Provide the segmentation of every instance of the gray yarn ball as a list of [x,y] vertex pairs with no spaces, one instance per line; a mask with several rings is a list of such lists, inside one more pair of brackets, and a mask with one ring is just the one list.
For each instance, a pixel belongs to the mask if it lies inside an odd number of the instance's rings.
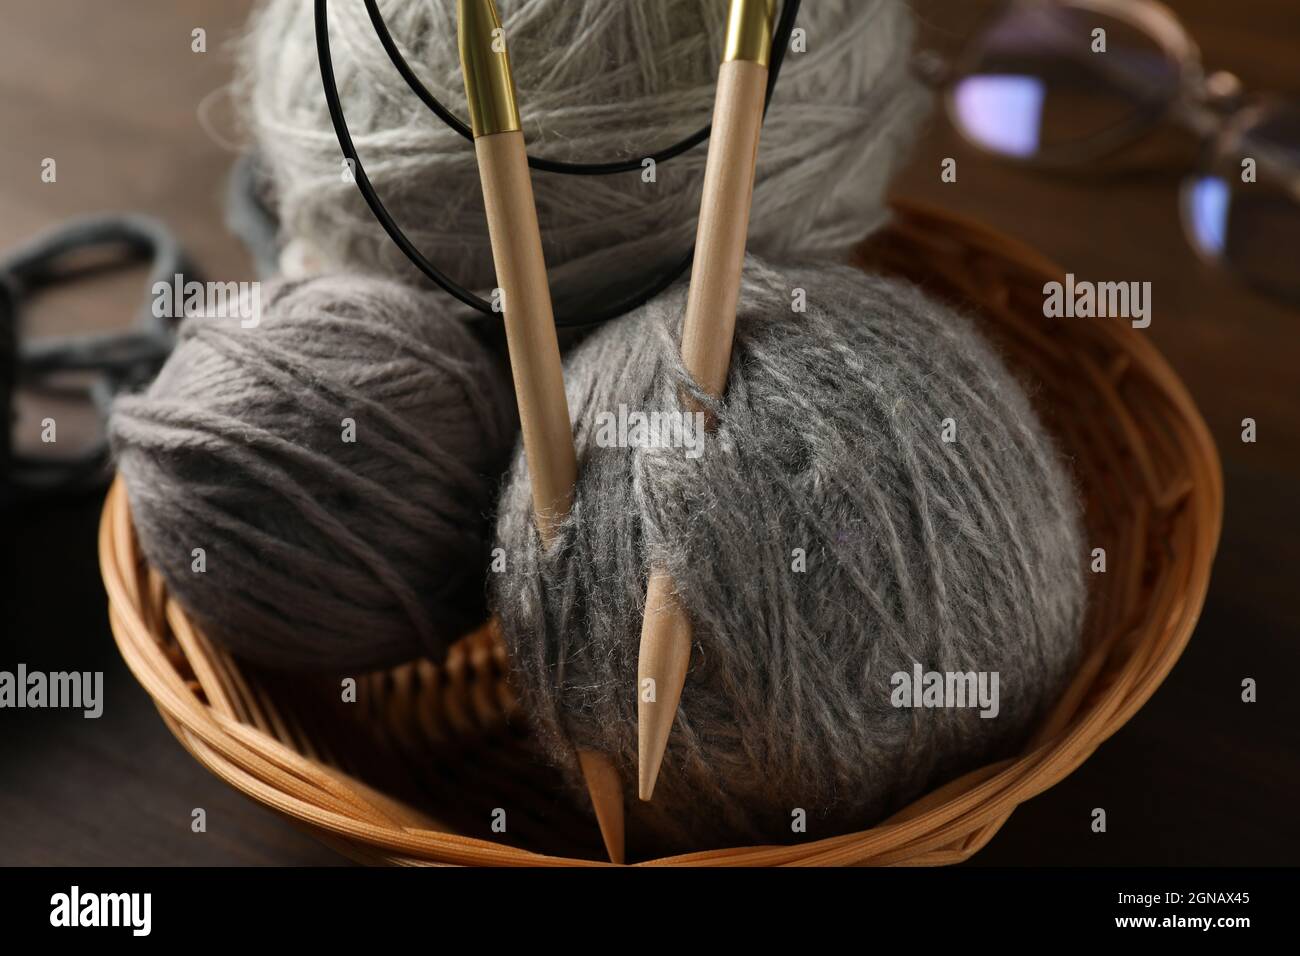
[[[186,318],[175,350],[148,392],[116,401],[109,431],[143,553],[214,639],[245,658],[277,667],[339,671],[388,665],[425,655],[438,659],[458,636],[484,621],[488,514],[514,439],[513,401],[506,373],[461,323],[446,316],[438,298],[386,280],[340,276],[266,286],[260,326],[244,329],[238,319]],[[194,572],[195,548],[204,548],[204,573]],[[345,419],[356,423],[350,442]]]
[[[762,135],[748,247],[764,255],[844,250],[884,220],[884,191],[929,100],[910,70],[913,17],[904,0],[806,0],[799,14],[805,50],[788,54]],[[669,145],[710,121],[728,4],[704,0],[499,0],[529,150],[538,157],[587,162],[637,157]],[[270,0],[259,7],[243,47],[242,96],[245,118],[266,168],[284,242],[293,246],[294,260],[425,281],[387,238],[346,175],[321,87],[311,2]],[[331,51],[342,104],[367,174],[394,217],[425,255],[468,287],[486,290],[496,283],[474,149],[438,119],[411,93],[386,56],[360,0],[329,3]],[[643,281],[652,268],[679,257],[694,239],[707,148],[701,145],[659,166],[653,184],[636,172],[598,178],[535,173],[532,179],[552,290],[558,305],[611,287],[620,279]],[[467,117],[453,0],[402,0],[379,3],[390,32],[420,80],[458,116]]]
[[[652,853],[819,838],[870,825],[933,785],[1013,751],[1061,693],[1079,651],[1085,591],[1079,506],[1071,479],[1020,387],[968,320],[904,283],[837,266],[775,271],[750,258],[747,263],[728,391],[712,408],[720,424],[696,458],[681,449],[612,447],[607,412],[675,410],[680,389],[690,387],[677,355],[684,293],[679,289],[596,333],[572,355],[565,371],[581,466],[573,513],[552,550],[540,553],[529,509],[526,466],[518,456],[498,511],[498,542],[507,555],[507,572],[492,576],[492,593],[526,703],[552,755],[576,779],[574,748],[610,753],[625,782],[630,843]],[[694,626],[693,662],[652,803],[636,798],[637,658],[647,576],[652,565],[669,569]],[[983,719],[976,708],[902,708],[891,703],[894,673],[912,675],[915,662],[926,671],[999,673],[998,716]],[[807,811],[807,836],[791,834],[796,807]],[[807,312],[791,311],[793,289],[807,290]],[[955,442],[944,442],[945,418],[955,422]]]

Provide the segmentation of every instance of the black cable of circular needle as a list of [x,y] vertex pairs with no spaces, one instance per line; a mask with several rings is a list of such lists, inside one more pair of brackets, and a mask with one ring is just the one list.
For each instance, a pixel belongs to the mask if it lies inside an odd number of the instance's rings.
[[[485,316],[497,315],[489,302],[447,276],[417,249],[392,217],[368,179],[348,129],[335,80],[328,31],[328,0],[315,0],[315,28],[322,83],[331,118],[343,155],[348,159],[360,194],[383,229],[416,268],[442,289]],[[631,311],[672,285],[690,266],[694,252],[693,245],[665,271],[650,278],[627,295],[604,308],[555,317],[557,326],[572,327],[595,325]],[[528,156],[529,167],[545,172],[566,175],[606,175],[641,170],[646,157],[657,163],[668,161],[707,140],[711,127],[707,124],[680,141],[645,157],[598,163],[573,163]],[[378,9],[376,0],[363,0],[377,35],[392,63],[414,94],[448,126],[472,143],[472,130],[448,109],[420,81],[398,49]],[[764,112],[770,104],[801,0],[785,0],[774,33]]]

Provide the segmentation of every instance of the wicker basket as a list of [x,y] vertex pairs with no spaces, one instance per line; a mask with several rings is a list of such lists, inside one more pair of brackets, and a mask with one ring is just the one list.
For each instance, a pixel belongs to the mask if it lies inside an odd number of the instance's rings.
[[[1070,454],[1084,494],[1089,546],[1106,548],[1108,571],[1091,575],[1084,657],[1072,686],[1020,756],[994,763],[946,784],[870,830],[793,845],[719,850],[643,862],[720,865],[815,864],[947,864],[963,860],[984,846],[1018,805],[1066,777],[1143,705],[1178,659],[1200,614],[1222,521],[1222,481],[1218,456],[1206,427],[1182,384],[1145,338],[1120,320],[1047,320],[1042,315],[1043,285],[1060,271],[1016,243],[971,224],[909,205],[898,207],[894,225],[857,250],[860,264],[901,274],[978,314],[983,327],[1027,384],[1046,423]],[[506,677],[504,648],[490,625],[461,641],[441,667],[422,660],[359,679],[356,703],[342,703],[338,682],[270,674],[236,661],[206,640],[143,560],[133,533],[126,496],[119,480],[108,495],[100,533],[100,555],[113,629],[122,654],[180,742],[214,774],[355,860],[370,863],[504,865],[599,863],[604,856],[590,808],[572,805],[558,776],[540,760]],[[493,807],[508,807],[509,834],[495,835],[488,828]]]

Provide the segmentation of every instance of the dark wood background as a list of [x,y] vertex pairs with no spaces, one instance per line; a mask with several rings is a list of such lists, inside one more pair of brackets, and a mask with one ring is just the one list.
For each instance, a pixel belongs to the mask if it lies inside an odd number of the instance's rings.
[[[1300,864],[1300,703],[1300,605],[1296,600],[1300,545],[1299,311],[1279,308],[1199,264],[1181,235],[1175,193],[1189,153],[1120,176],[1063,178],[1031,175],[982,160],[958,143],[944,119],[936,117],[900,177],[895,191],[981,220],[1031,244],[1082,278],[1150,280],[1154,286],[1152,337],[1195,396],[1221,450],[1228,489],[1224,531],[1208,602],[1187,653],[1149,704],[1067,781],[1020,808],[974,864]],[[64,712],[0,711],[0,864],[329,864],[340,858],[210,776],[177,745],[118,657],[109,633],[95,555],[97,496],[0,516],[3,560],[0,668],[105,670],[106,713],[95,722]],[[248,0],[46,0],[7,4],[0,33],[0,251],[68,218],[96,211],[143,210],[169,222],[209,276],[253,278],[248,258],[223,225],[222,188],[233,153],[213,140],[197,119],[200,101],[227,82],[233,66],[225,42],[241,23]],[[1210,67],[1233,70],[1251,88],[1300,95],[1300,11],[1293,0],[1175,0]],[[127,324],[140,300],[138,273],[52,293],[30,315],[30,330],[47,334]],[[917,0],[924,44],[952,52],[991,4],[969,0]],[[959,184],[940,184],[939,163],[946,155],[959,158]],[[40,162],[46,156],[58,159],[58,184],[41,183]],[[1239,702],[1243,677],[1259,681],[1259,703]],[[1109,832],[1090,833],[1090,810],[1107,808]],[[190,30],[207,28],[209,53],[191,53]],[[1259,421],[1258,443],[1239,441],[1243,417]],[[208,833],[189,832],[193,807],[207,809]],[[219,96],[211,125],[225,129]]]

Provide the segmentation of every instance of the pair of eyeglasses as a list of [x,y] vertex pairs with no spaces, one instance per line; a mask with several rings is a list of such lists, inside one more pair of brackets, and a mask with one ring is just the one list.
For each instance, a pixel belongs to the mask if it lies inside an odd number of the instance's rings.
[[999,10],[950,65],[930,55],[919,62],[926,79],[944,88],[947,113],[961,136],[980,150],[1007,160],[1039,168],[1070,169],[1105,160],[1136,144],[1159,125],[1173,121],[1192,131],[1204,143],[1198,167],[1184,178],[1180,192],[1181,217],[1188,240],[1204,259],[1223,267],[1265,292],[1300,304],[1300,274],[1295,253],[1300,246],[1300,105],[1271,97],[1246,97],[1237,78],[1228,72],[1205,73],[1197,46],[1170,10],[1154,0],[1018,0]]

